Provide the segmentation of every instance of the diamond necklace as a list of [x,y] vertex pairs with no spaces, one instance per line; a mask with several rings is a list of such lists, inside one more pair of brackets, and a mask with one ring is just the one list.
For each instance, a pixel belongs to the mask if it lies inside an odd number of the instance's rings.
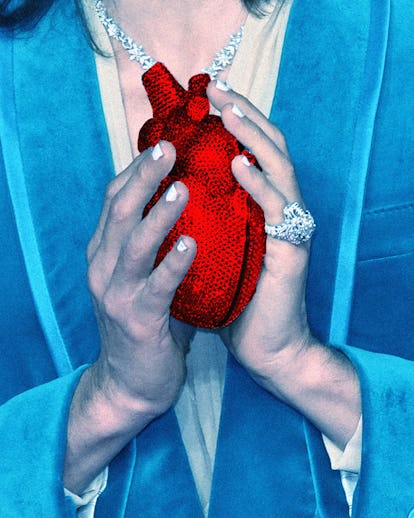
[[[107,10],[102,0],[95,0],[95,9],[99,19],[106,31],[108,36],[118,41],[128,53],[131,61],[137,61],[146,72],[158,61],[147,54],[143,46],[137,43],[130,37],[125,34],[116,21],[109,17]],[[220,71],[231,65],[239,47],[242,39],[244,26],[241,26],[238,32],[231,35],[228,44],[221,49],[215,56],[210,65],[206,68],[201,71],[210,75],[211,79],[215,79]]]

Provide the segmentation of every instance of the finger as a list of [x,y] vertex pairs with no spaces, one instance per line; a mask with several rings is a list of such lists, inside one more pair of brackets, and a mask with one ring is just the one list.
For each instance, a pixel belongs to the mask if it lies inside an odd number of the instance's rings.
[[131,286],[135,286],[137,282],[146,280],[153,269],[154,262],[160,246],[168,233],[182,212],[188,200],[188,190],[185,185],[180,182],[174,182],[149,213],[133,230],[128,240],[122,248],[120,256],[113,275],[113,282],[121,288]]
[[242,186],[249,193],[262,209],[264,213],[264,217],[267,222],[271,222],[278,223],[283,219],[282,215],[283,209],[288,202],[287,198],[282,192],[278,191],[272,183],[268,179],[265,174],[247,161],[246,157],[239,156],[234,158],[232,165],[232,171],[237,180]]
[[132,174],[136,171],[145,156],[141,154],[122,172],[115,177],[108,185],[106,190],[104,202],[97,227],[88,245],[87,254],[88,261],[91,261],[99,245],[107,218],[109,208],[113,198],[124,186],[130,178]]
[[182,236],[173,248],[149,277],[143,290],[140,299],[140,311],[162,316],[169,311],[170,306],[176,291],[186,274],[196,254],[196,245],[195,240],[188,236]]
[[294,172],[293,166],[288,157],[282,153],[278,147],[269,137],[264,131],[238,109],[237,105],[224,105],[222,112],[222,116],[223,122],[227,129],[254,154],[262,168],[269,177],[270,182],[290,201],[300,201],[300,196],[299,190]]
[[221,112],[226,104],[235,104],[240,107],[241,111],[253,122],[275,143],[282,153],[288,156],[288,151],[285,139],[283,133],[275,125],[270,122],[268,118],[247,99],[241,95],[232,90],[227,84],[217,80],[211,82],[208,86],[207,92],[210,100],[214,107]]
[[[277,190],[264,173],[250,164],[246,157],[242,156],[238,156],[233,159],[232,166],[233,173],[237,180],[249,193],[262,209],[264,213],[264,219],[269,224],[278,224],[284,222],[284,217],[283,210],[289,201],[284,194]],[[291,253],[292,248],[298,249],[309,250],[308,243],[304,247],[290,244],[291,243],[268,236],[266,246],[266,253],[264,265],[266,269],[274,268],[276,263],[272,260],[276,258],[280,261],[281,255],[286,259],[284,252],[289,252],[289,265],[284,264],[282,269],[276,268],[280,273],[287,272],[296,267],[296,259],[304,260],[302,259],[307,256],[296,252],[293,257]]]
[[[154,148],[149,149],[140,154],[124,172],[117,176],[108,186],[104,204],[97,229],[88,248],[88,259],[92,259],[102,242],[103,237],[108,233],[107,238],[111,240],[111,230],[117,227],[116,223],[121,223],[125,234],[128,230],[128,220],[135,219],[142,211],[147,202],[151,199],[160,182],[171,169],[175,158],[175,150],[171,143],[161,142]],[[122,236],[117,230],[117,234],[122,240]]]
[[100,242],[92,259],[91,265],[94,271],[99,271],[99,285],[108,284],[118,261],[121,248],[137,223],[141,221],[143,209],[158,188],[160,182],[171,169],[175,159],[175,149],[170,143],[162,142],[163,155],[157,154],[155,160],[153,151],[157,151],[157,145],[152,152],[147,153],[137,170],[111,200],[108,211]]

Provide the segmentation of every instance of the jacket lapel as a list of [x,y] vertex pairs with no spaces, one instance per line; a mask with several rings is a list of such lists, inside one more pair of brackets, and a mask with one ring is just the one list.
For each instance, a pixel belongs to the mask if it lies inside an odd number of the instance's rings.
[[22,37],[14,39],[12,80],[15,93],[15,103],[9,116],[17,122],[10,136],[15,152],[14,162],[7,167],[13,174],[11,189],[20,238],[39,316],[59,374],[67,372],[71,366],[93,360],[99,344],[91,342],[91,337],[98,336],[90,298],[86,286],[86,246],[96,224],[106,184],[113,175],[113,168],[94,66],[94,58],[75,16],[73,5],[69,2],[57,4],[35,29],[36,37]]
[[202,518],[203,514],[194,481],[180,434],[178,424],[172,409],[151,424],[112,461],[109,467],[108,487],[98,500],[95,512],[96,518],[134,518],[141,515],[147,518],[158,518],[162,516],[173,516],[179,518]]
[[209,517],[216,518],[226,516],[249,517],[253,516],[280,517],[295,516],[299,507],[303,517],[314,517],[316,504],[309,462],[304,438],[302,417],[259,387],[247,374],[235,360],[229,355],[221,418],[215,464]]
[[[304,197],[319,226],[312,243],[312,249],[308,296],[309,318],[314,331],[321,339],[341,342],[346,341],[353,288],[354,266],[369,160],[372,134],[379,97],[386,48],[389,19],[389,1],[376,4],[367,0],[356,3],[326,0],[315,2],[294,2],[286,35],[278,85],[271,113],[271,117],[285,133]],[[325,308],[332,308],[331,314]]]
[[173,408],[155,421],[136,438],[137,458],[125,517],[145,516],[147,518],[158,518],[162,516],[173,516],[179,518],[203,518],[203,513],[197,491],[175,414]]

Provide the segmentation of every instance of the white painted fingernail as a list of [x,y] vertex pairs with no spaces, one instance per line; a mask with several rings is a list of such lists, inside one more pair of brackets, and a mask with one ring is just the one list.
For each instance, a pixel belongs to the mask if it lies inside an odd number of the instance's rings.
[[165,198],[167,202],[172,202],[176,201],[177,197],[178,197],[178,193],[175,187],[174,182],[168,189],[166,193],[166,198]]
[[163,156],[163,152],[159,143],[158,142],[151,152],[153,160],[156,161]]
[[186,252],[184,251],[188,250],[188,246],[185,244],[183,239],[181,238],[180,238],[177,244],[177,251],[182,252]]
[[233,104],[232,108],[232,112],[237,116],[241,118],[245,117],[245,115],[238,106],[237,104]]
[[231,90],[231,89],[230,85],[226,82],[220,81],[222,80],[217,79],[216,82],[216,88],[221,91],[227,92],[227,91]]
[[249,167],[251,166],[251,163],[248,158],[244,155],[243,154],[241,161],[243,164]]

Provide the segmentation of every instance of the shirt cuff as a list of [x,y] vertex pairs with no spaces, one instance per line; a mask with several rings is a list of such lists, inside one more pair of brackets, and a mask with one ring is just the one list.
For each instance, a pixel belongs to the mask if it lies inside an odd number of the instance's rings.
[[330,459],[331,467],[334,470],[339,470],[357,474],[359,473],[361,464],[362,438],[362,416],[353,435],[347,444],[344,450],[341,449],[337,446],[329,439],[323,435],[322,436],[326,450]]
[[76,509],[78,518],[93,518],[95,508],[97,500],[100,495],[106,488],[108,476],[108,468],[105,468],[90,484],[82,494],[80,495],[75,494],[65,488],[64,489],[65,496],[71,498]]

